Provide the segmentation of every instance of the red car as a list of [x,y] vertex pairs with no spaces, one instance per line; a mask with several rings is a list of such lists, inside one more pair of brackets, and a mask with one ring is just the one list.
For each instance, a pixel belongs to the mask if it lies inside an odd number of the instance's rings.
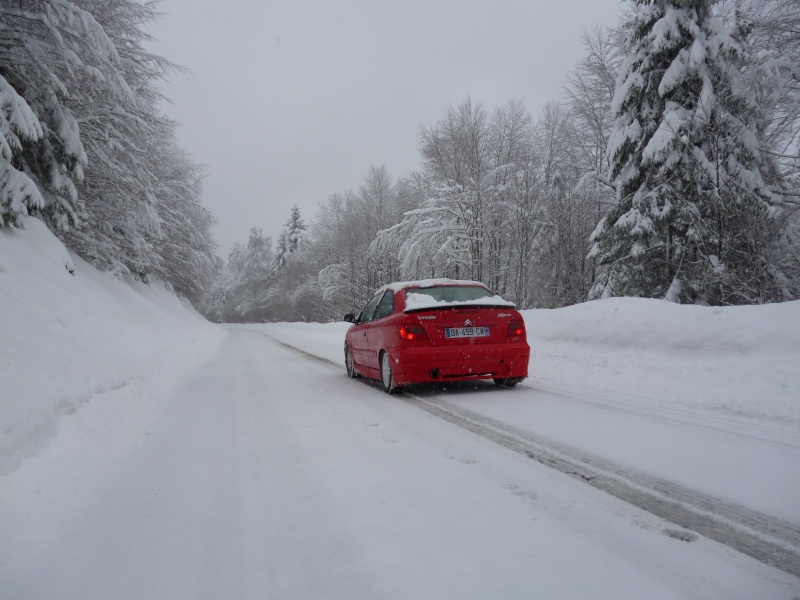
[[343,318],[353,324],[346,334],[344,352],[348,376],[352,378],[362,376],[381,381],[387,393],[398,393],[406,384],[413,384],[478,379],[493,379],[498,386],[512,387],[527,377],[530,351],[523,319],[513,304],[496,295],[480,282],[435,279],[388,284],[379,289],[357,318],[351,313]]

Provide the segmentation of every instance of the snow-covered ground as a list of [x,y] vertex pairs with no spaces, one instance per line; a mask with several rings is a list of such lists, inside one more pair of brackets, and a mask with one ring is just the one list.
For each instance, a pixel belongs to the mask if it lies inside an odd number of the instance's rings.
[[[529,379],[512,391],[488,396],[458,385],[443,397],[447,402],[526,429],[614,461],[800,525],[800,302],[761,306],[716,308],[679,305],[646,299],[622,298],[592,302],[562,309],[523,311],[532,350]],[[333,361],[343,363],[343,338],[349,324],[284,323],[259,325],[270,336]],[[423,388],[414,391],[426,395],[437,391]]]
[[[416,401],[475,413],[606,460],[797,525],[800,517],[800,304],[718,309],[627,299],[607,300],[559,310],[525,311],[532,351],[530,378],[512,391],[481,384],[414,388],[407,397],[391,398],[369,383],[347,379],[341,362],[345,323],[212,326],[160,287],[121,282],[70,256],[37,221],[29,221],[25,232],[0,230],[0,526],[0,597],[16,599],[374,598],[797,598],[800,594],[799,579],[701,536],[683,536],[673,524],[418,408]],[[324,359],[318,362],[276,343],[274,339]]]
[[[70,255],[39,219],[27,219],[23,231],[0,228],[0,377],[0,476],[18,468],[22,459],[45,448],[56,435],[62,418],[80,411],[84,404],[122,403],[163,393],[179,376],[179,371],[191,367],[213,353],[226,332],[204,320],[159,284],[124,283],[91,267],[79,258]],[[109,427],[118,426],[113,415],[109,415]]]

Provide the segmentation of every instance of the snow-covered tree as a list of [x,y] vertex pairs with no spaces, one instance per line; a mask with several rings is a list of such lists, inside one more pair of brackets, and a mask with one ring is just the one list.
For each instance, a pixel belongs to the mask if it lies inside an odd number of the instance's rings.
[[[768,183],[776,194],[782,194],[784,203],[777,210],[777,218],[785,222],[785,234],[780,241],[776,258],[783,276],[784,298],[800,297],[800,2],[791,0],[727,0],[728,18],[749,24],[752,31],[750,40],[755,60],[748,70],[749,86],[757,96],[757,101],[767,119],[762,125],[764,140],[762,149],[773,162],[775,177]],[[776,185],[775,178],[781,183]]]
[[573,114],[566,106],[551,102],[545,106],[536,125],[534,140],[539,151],[540,171],[539,187],[540,191],[539,210],[536,216],[540,225],[534,244],[532,274],[536,282],[531,298],[535,306],[553,308],[584,301],[592,281],[592,262],[587,260],[588,238],[596,221],[597,197],[578,185],[587,167],[582,161],[581,144],[578,140]]
[[274,261],[274,269],[277,271],[283,269],[290,255],[298,250],[298,248],[302,245],[306,230],[308,228],[299,211],[299,207],[295,203],[291,210],[290,216],[279,236],[276,247]]
[[484,281],[491,289],[523,306],[530,306],[535,285],[532,279],[533,253],[541,227],[541,154],[535,145],[535,128],[532,117],[521,101],[513,100],[493,111],[490,123],[490,184],[488,188],[490,203],[487,237],[488,249]]
[[16,225],[20,215],[27,215],[30,209],[42,209],[45,203],[34,180],[25,172],[20,162],[14,158],[21,155],[25,146],[32,146],[39,142],[43,136],[43,131],[38,119],[27,103],[6,80],[0,72],[0,226]]
[[285,265],[290,253],[288,236],[286,231],[284,229],[280,234],[277,242],[276,243],[276,247],[274,255],[274,259],[273,270],[277,272],[281,270]]
[[236,309],[243,319],[248,322],[269,321],[268,309],[268,290],[272,281],[272,270],[273,258],[271,250],[272,241],[270,237],[265,237],[261,228],[251,227],[249,234],[249,238],[241,259],[241,266],[236,288]]
[[239,303],[237,296],[240,291],[240,283],[244,269],[245,251],[241,244],[235,243],[230,250],[225,264],[217,270],[212,290],[212,304],[210,309],[205,315],[216,322],[236,322],[241,321],[241,316],[236,309]]
[[532,282],[525,306],[558,307],[584,301],[595,279],[594,259],[588,257],[588,238],[595,225],[613,203],[614,191],[607,178],[609,160],[606,149],[613,123],[610,107],[619,63],[617,33],[613,30],[597,28],[583,33],[584,56],[567,77],[563,102],[550,102],[543,108],[535,125],[533,136],[538,158],[537,187],[539,193],[536,213],[528,219],[536,233],[531,246],[528,269]]
[[213,214],[201,203],[203,169],[191,159],[186,150],[177,146],[173,137],[168,137],[152,151],[159,160],[152,166],[157,184],[152,190],[157,202],[155,207],[159,224],[159,234],[152,242],[158,258],[155,274],[169,284],[179,294],[188,299],[199,309],[208,304],[215,273],[218,269],[217,247],[212,231],[217,221]]
[[324,302],[334,308],[334,314],[339,315],[356,310],[370,297],[369,278],[368,250],[372,237],[363,226],[357,195],[351,189],[344,192],[331,194],[325,202],[321,203],[311,229],[315,252],[322,258],[318,278],[322,291]]
[[770,166],[761,149],[763,112],[742,75],[750,59],[747,31],[738,23],[727,24],[716,13],[714,0],[635,0],[634,14],[627,25],[626,56],[621,66],[612,108],[617,120],[609,143],[610,175],[617,185],[617,203],[599,223],[591,237],[593,255],[605,269],[592,289],[592,297],[623,295],[658,297],[684,302],[735,303],[760,302],[779,299],[775,265],[769,250],[777,229],[771,204],[775,196],[765,181]]
[[800,202],[800,1],[791,0],[727,0],[728,20],[745,23],[751,29],[750,44],[753,51],[753,63],[748,67],[749,84],[756,95],[767,119],[763,124],[765,142],[769,154],[776,162],[783,178],[788,182],[788,189],[777,190],[785,194],[787,200],[796,203]]
[[573,130],[572,142],[574,146],[574,153],[583,173],[591,174],[592,178],[604,179],[610,167],[610,158],[607,152],[608,141],[614,124],[614,116],[611,112],[611,106],[614,94],[617,75],[621,61],[620,52],[619,31],[597,27],[583,33],[581,40],[586,54],[568,75],[564,90]]
[[[410,191],[405,185],[405,181],[395,181],[384,165],[378,166],[372,165],[361,185],[352,207],[356,213],[354,216],[362,229],[362,237],[368,236],[367,244],[371,243],[377,232],[398,223],[402,218],[403,213],[410,207],[408,195]],[[398,252],[398,247],[370,247],[365,257],[367,267],[365,281],[366,287],[378,287],[385,283],[399,279],[400,275]]]
[[380,232],[372,248],[393,244],[400,249],[402,278],[450,276],[478,279],[522,306],[559,306],[584,300],[591,281],[591,261],[586,260],[588,234],[594,225],[597,200],[589,194],[573,192],[582,174],[594,166],[579,163],[573,114],[557,103],[549,104],[536,124],[521,102],[513,100],[489,113],[468,99],[455,109],[451,107],[435,126],[422,132],[421,147],[424,163],[419,207],[406,213],[401,223]]
[[376,234],[381,229],[399,223],[405,212],[416,205],[413,186],[408,178],[395,181],[385,166],[371,166],[357,192],[351,189],[331,195],[320,207],[311,229],[310,252],[319,266],[319,283],[324,302],[331,307],[332,314],[340,316],[363,306],[376,287],[400,278],[398,247],[392,245],[371,247]]
[[296,204],[292,207],[290,216],[285,226],[285,230],[287,234],[288,253],[294,253],[302,242],[307,226],[301,216],[299,208]]
[[[130,0],[82,0],[83,6],[90,10],[116,48],[127,93],[120,98],[109,94],[107,90],[90,88],[68,101],[80,125],[88,160],[84,181],[77,189],[86,209],[83,227],[64,235],[66,240],[98,267],[125,274],[143,275],[160,273],[163,259],[159,254],[159,241],[164,239],[159,204],[166,199],[162,192],[169,187],[175,189],[194,184],[183,181],[166,182],[163,163],[173,164],[176,159],[169,153],[175,147],[175,126],[157,110],[161,95],[154,85],[176,67],[145,49],[144,44],[151,39],[143,27],[157,18],[156,3]],[[192,207],[186,206],[186,217],[192,214]],[[185,172],[180,169],[171,171],[176,174]]]
[[70,98],[79,97],[88,88],[102,90],[121,99],[126,94],[118,52],[103,29],[89,12],[66,0],[33,0],[19,3],[5,2],[0,6],[0,83],[3,143],[0,147],[0,183],[2,190],[0,205],[0,224],[15,224],[19,215],[35,212],[44,216],[60,229],[80,223],[83,217],[83,208],[75,186],[82,178],[88,159],[80,136],[78,120],[69,104]]
[[457,107],[448,107],[445,116],[432,127],[423,129],[421,133],[421,151],[424,163],[423,171],[432,195],[424,201],[420,207],[407,213],[402,223],[381,235],[381,243],[385,243],[399,235],[403,241],[400,249],[401,267],[404,274],[414,277],[445,276],[479,280],[483,278],[487,222],[490,218],[488,188],[492,181],[489,172],[490,146],[490,131],[487,112],[479,102],[475,104],[468,98]]
[[161,95],[155,84],[177,67],[144,49],[150,38],[144,27],[158,16],[156,1],[118,0],[27,0],[0,3],[0,226],[16,224],[19,215],[34,214],[45,220],[69,248],[100,268],[144,279],[155,276],[165,279],[178,292],[197,300],[214,269],[212,227],[214,218],[199,204],[201,189],[199,168],[175,142],[175,125],[157,111]]

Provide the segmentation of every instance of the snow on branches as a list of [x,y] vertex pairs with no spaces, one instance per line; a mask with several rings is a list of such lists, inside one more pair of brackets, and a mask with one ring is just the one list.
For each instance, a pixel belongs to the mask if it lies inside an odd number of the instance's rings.
[[157,17],[157,3],[132,0],[29,0],[0,5],[0,225],[15,225],[21,215],[33,214],[46,222],[70,248],[100,268],[140,278],[160,277],[188,296],[199,296],[215,265],[211,235],[213,217],[198,203],[201,191],[199,167],[175,143],[175,125],[158,112],[160,93],[154,85],[174,66],[144,49],[143,42],[150,39],[143,26]]
[[617,203],[593,232],[591,254],[605,267],[592,290],[592,298],[613,295],[636,295],[716,303],[751,303],[778,299],[782,295],[768,247],[780,232],[771,207],[775,195],[767,183],[772,172],[763,154],[765,112],[745,79],[754,64],[747,28],[742,23],[725,21],[715,5],[719,2],[702,0],[637,0],[632,19],[627,23],[626,57],[621,66],[612,107],[617,117],[608,147],[611,158],[610,177],[616,181]]
[[28,215],[28,208],[42,208],[44,201],[34,181],[22,171],[15,168],[12,163],[15,154],[21,151],[25,142],[39,140],[43,134],[42,128],[35,114],[25,101],[7,81],[4,77],[0,74],[0,226],[15,225],[19,216]]

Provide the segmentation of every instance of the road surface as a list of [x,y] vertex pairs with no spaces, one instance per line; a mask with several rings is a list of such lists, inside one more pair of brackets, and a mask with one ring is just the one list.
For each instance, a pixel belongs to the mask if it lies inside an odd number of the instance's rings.
[[214,359],[193,369],[161,398],[137,398],[133,388],[123,431],[107,431],[114,416],[107,407],[86,405],[69,443],[61,439],[5,478],[0,500],[0,597],[12,599],[118,599],[413,598],[417,599],[558,598],[670,599],[683,598],[794,598],[800,595],[800,579],[592,486],[586,479],[560,470],[486,434],[492,424],[484,419],[476,432],[427,408],[441,406],[437,395],[389,397],[372,384],[347,379],[341,366],[310,358],[280,345],[256,329],[232,328]]

